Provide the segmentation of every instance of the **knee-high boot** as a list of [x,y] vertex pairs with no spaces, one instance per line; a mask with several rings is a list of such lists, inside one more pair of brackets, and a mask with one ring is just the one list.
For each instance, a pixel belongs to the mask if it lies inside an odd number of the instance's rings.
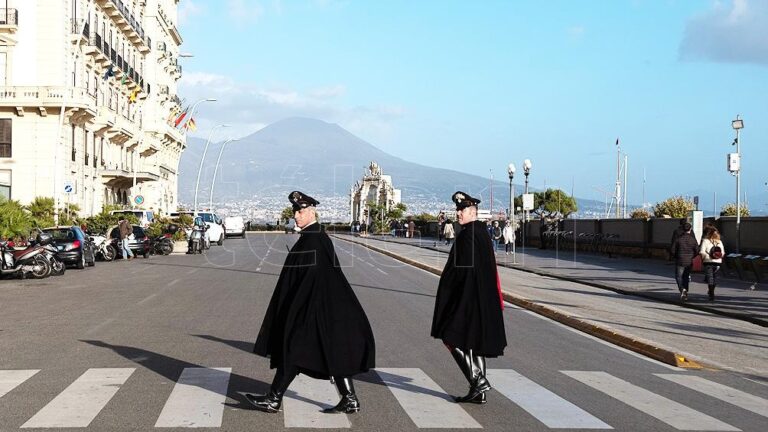
[[298,371],[293,366],[285,369],[278,368],[275,375],[269,392],[265,395],[245,394],[246,399],[255,406],[257,410],[269,413],[277,413],[280,409],[283,397],[287,389],[293,380],[298,375]]
[[470,386],[468,394],[461,397],[454,397],[455,401],[461,403],[465,402],[481,404],[486,403],[486,397],[485,393],[492,388],[486,377],[486,363],[484,357],[473,355],[472,349],[465,352],[458,348],[453,348],[451,351],[452,355],[462,371]]
[[352,379],[348,377],[333,377],[338,391],[341,397],[340,402],[335,407],[324,409],[323,412],[331,414],[342,413],[348,414],[360,411],[360,403],[356,396]]

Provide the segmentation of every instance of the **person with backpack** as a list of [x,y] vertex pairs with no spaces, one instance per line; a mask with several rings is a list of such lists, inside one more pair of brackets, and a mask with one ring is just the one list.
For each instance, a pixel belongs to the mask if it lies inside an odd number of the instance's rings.
[[699,253],[702,259],[705,275],[705,280],[708,286],[708,296],[710,301],[714,301],[715,297],[714,293],[716,286],[716,275],[722,263],[722,259],[725,253],[724,246],[718,230],[714,227],[710,227],[705,232],[699,249]]

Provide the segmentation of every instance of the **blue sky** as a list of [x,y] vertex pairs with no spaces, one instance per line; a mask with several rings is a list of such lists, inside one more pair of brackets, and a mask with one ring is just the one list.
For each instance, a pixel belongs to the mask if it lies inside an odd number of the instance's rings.
[[719,205],[735,199],[735,179],[726,172],[726,153],[733,151],[731,121],[739,113],[746,123],[741,136],[743,159],[742,184],[754,213],[768,210],[768,6],[768,0],[636,0],[486,1],[182,0],[179,5],[179,26],[185,42],[181,49],[196,56],[185,60],[180,94],[190,100],[200,97],[217,97],[219,102],[201,106],[198,134],[205,137],[211,125],[226,122],[233,125],[228,134],[241,137],[288,116],[307,116],[338,124],[387,152],[415,162],[486,176],[493,170],[494,178],[506,178],[506,164],[513,162],[520,168],[525,157],[533,161],[532,186],[558,186],[583,198],[604,199],[599,189],[610,190],[615,180],[616,137],[629,157],[629,201],[641,204],[644,169],[646,178],[646,201],[652,203],[675,194],[699,195],[711,210],[714,192]]

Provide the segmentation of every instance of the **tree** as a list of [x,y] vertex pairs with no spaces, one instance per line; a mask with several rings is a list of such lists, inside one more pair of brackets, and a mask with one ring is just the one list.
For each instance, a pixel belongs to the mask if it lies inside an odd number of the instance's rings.
[[31,221],[34,227],[44,228],[54,225],[54,205],[55,207],[54,199],[49,197],[36,197],[26,208],[30,214]]
[[0,197],[0,238],[6,239],[25,238],[29,234],[32,227],[32,222],[29,214],[21,204],[15,200],[7,200],[3,197]]
[[[736,207],[736,203],[726,203],[721,209],[720,216],[736,216],[737,214]],[[740,213],[741,217],[750,217],[750,212],[748,206],[744,203],[740,203]]]
[[691,199],[680,196],[675,196],[657,203],[654,207],[654,217],[660,217],[683,218],[687,217],[690,211],[695,210],[696,207],[694,203]]
[[646,219],[644,220],[650,219],[652,215],[651,214],[647,209],[643,208],[635,208],[630,214],[630,218],[633,219]]
[[575,199],[561,190],[549,188],[544,192],[534,192],[534,208],[533,212],[541,217],[551,218],[556,217],[561,217],[566,218],[571,214],[576,212],[578,208]]
[[437,221],[437,216],[433,215],[429,213],[422,213],[417,215],[413,216],[413,220],[417,222],[428,222]]
[[280,217],[281,221],[287,221],[294,217],[294,212],[292,206],[288,206],[282,210]]

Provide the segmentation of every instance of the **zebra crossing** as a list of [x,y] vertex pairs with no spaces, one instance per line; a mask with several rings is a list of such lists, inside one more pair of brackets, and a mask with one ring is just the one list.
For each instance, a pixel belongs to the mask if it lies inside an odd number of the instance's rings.
[[[224,367],[190,367],[184,369],[172,389],[154,424],[154,428],[187,428],[196,427],[221,428],[226,421],[225,408],[232,369]],[[401,410],[417,428],[479,429],[483,427],[463,405],[454,403],[446,391],[421,368],[378,368],[374,372],[389,391]],[[39,428],[87,428],[135,373],[137,368],[92,368],[87,370],[21,425],[20,429]],[[602,371],[563,371],[558,372],[574,386],[583,386],[679,430],[738,431],[737,427],[631,382]],[[579,400],[569,400],[512,369],[490,369],[487,375],[498,393],[519,407],[549,429],[614,429],[606,421],[578,406]],[[319,409],[336,404],[338,397],[330,382],[298,376],[284,398],[282,413],[285,428],[352,428],[350,418],[345,415],[323,415]],[[768,400],[764,398],[691,374],[658,373],[648,376],[693,391],[697,395],[723,402],[739,410],[768,418]],[[0,407],[29,381],[43,371],[36,370],[0,370]],[[377,415],[377,406],[369,403],[360,415]],[[6,424],[0,416],[0,424]]]

